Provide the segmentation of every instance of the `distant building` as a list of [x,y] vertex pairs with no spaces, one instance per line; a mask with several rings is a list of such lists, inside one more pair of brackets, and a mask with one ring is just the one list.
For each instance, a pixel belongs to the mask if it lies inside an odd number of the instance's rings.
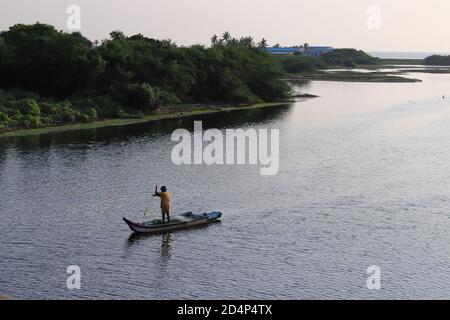
[[302,46],[300,50],[302,54],[306,56],[317,57],[322,55],[323,54],[333,51],[334,49],[333,47],[325,46],[310,46],[306,48],[303,47]]
[[305,48],[304,46],[300,46],[298,47],[270,47],[266,48],[266,51],[271,54],[278,55],[288,55],[301,54],[306,56],[315,57],[321,56],[322,54],[333,51],[334,49],[333,47],[325,46],[309,46]]
[[298,47],[270,47],[266,48],[266,50],[268,53],[276,55],[292,55],[300,52]]

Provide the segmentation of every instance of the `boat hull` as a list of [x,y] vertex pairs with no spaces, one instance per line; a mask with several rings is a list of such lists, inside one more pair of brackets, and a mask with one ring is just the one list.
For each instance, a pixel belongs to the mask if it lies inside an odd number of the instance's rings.
[[133,232],[138,233],[154,234],[159,233],[182,229],[204,225],[218,221],[221,216],[221,212],[214,212],[206,213],[202,215],[196,215],[189,212],[176,216],[173,220],[174,222],[165,223],[155,222],[158,220],[145,222],[140,223],[131,221],[123,217],[123,219],[128,226]]

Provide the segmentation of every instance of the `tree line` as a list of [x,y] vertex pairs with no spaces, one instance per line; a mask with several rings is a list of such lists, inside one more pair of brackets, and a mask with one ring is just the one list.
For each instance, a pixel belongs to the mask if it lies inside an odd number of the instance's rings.
[[169,40],[159,40],[146,37],[140,34],[128,36],[119,31],[112,31],[109,38],[100,42],[87,39],[82,34],[59,31],[47,24],[36,23],[31,25],[17,24],[0,33],[0,124],[0,129],[24,127],[38,127],[50,124],[93,121],[99,118],[133,117],[152,112],[161,106],[203,102],[250,103],[285,99],[290,95],[291,87],[281,79],[284,73],[280,64],[262,49],[266,46],[266,40],[255,43],[251,37],[234,38],[227,31],[221,36],[212,36],[211,46],[195,45],[187,47],[179,46]]

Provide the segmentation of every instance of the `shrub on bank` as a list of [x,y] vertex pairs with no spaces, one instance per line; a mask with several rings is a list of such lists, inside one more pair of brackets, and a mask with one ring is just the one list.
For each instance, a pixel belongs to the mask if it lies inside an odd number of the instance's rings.
[[11,127],[13,120],[5,113],[0,111],[0,129],[5,129]]
[[73,105],[70,101],[60,102],[55,102],[42,99],[34,97],[36,99],[22,99],[17,101],[13,100],[15,96],[4,91],[0,91],[0,130],[6,130],[14,128],[35,128],[55,124],[82,122],[83,123],[94,121],[98,119],[98,112],[94,107],[86,108],[79,108]]

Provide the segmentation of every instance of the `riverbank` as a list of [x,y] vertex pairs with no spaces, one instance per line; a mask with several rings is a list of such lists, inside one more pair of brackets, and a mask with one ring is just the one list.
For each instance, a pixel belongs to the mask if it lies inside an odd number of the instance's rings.
[[[187,117],[197,115],[225,112],[237,111],[237,110],[261,108],[277,106],[294,102],[294,100],[288,100],[286,101],[259,103],[247,105],[225,105],[203,104],[179,105],[171,107],[160,108],[159,110],[154,113],[140,117],[121,119],[106,119],[89,123],[84,123],[68,124],[30,129],[17,129],[0,133],[0,138],[24,136],[30,135],[79,130],[92,129],[106,127],[126,125],[149,122],[166,119]],[[307,99],[316,97],[312,95],[300,95],[293,98]]]
[[335,71],[331,72],[327,71],[317,71],[317,72],[306,74],[290,74],[287,80],[290,81],[302,81],[306,80],[325,81],[357,82],[367,82],[390,83],[408,83],[421,82],[421,80],[417,79],[400,76],[398,72],[376,72],[378,71],[370,72],[342,71]]
[[403,59],[387,58],[383,58],[385,59],[380,59],[380,64],[383,65],[424,65],[424,59]]

